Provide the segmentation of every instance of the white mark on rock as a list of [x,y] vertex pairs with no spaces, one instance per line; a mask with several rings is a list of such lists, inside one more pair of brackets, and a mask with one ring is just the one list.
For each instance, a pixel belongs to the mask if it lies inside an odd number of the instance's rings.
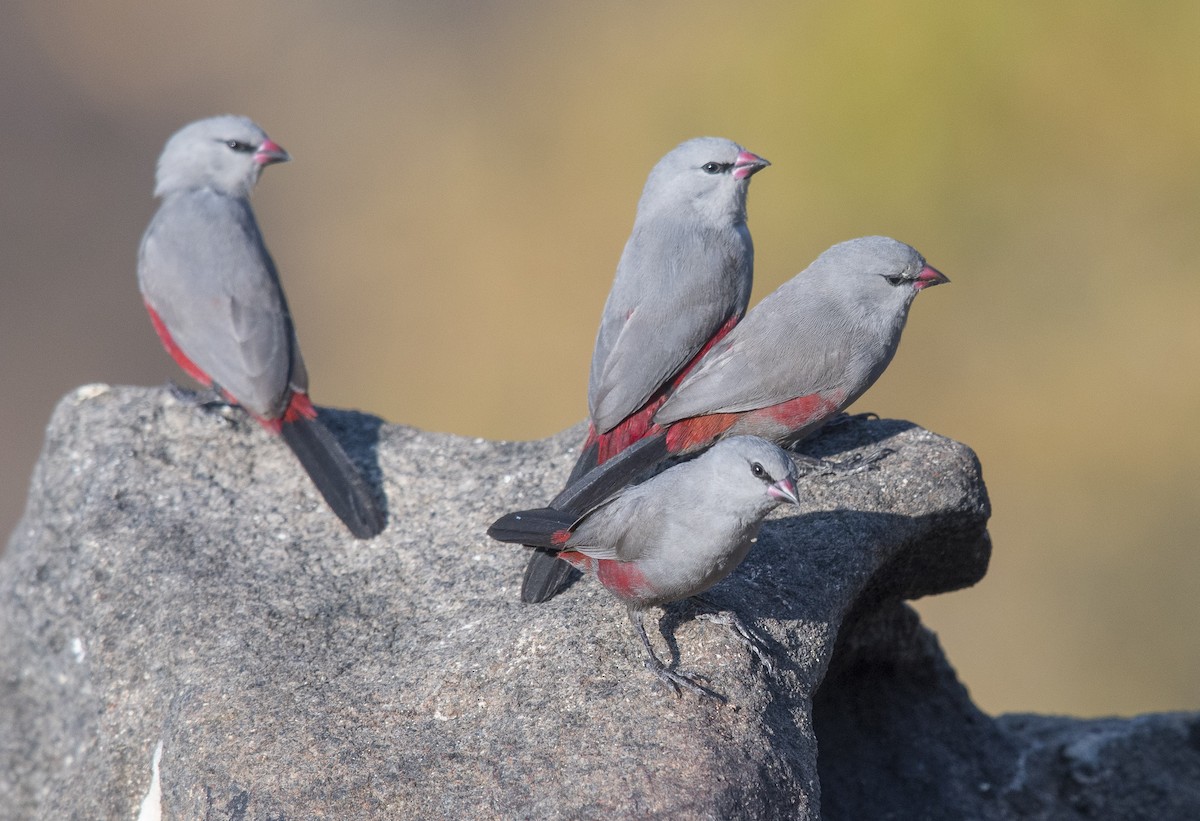
[[155,748],[152,759],[151,776],[151,782],[148,790],[141,803],[137,821],[161,821],[162,815],[162,799],[159,766],[164,742],[160,739]]
[[72,639],[71,646],[71,651],[77,663],[82,663],[87,655],[81,637],[76,637]]
[[102,383],[91,383],[77,388],[75,392],[76,397],[81,401],[87,401],[98,397],[108,392],[112,389],[108,384]]

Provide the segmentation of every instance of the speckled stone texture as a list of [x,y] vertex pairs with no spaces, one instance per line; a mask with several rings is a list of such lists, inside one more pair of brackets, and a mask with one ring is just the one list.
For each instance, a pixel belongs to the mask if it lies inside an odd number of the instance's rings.
[[[935,643],[901,600],[971,585],[986,571],[988,503],[978,464],[970,449],[905,422],[854,420],[838,426],[809,445],[808,452],[840,459],[886,447],[894,451],[869,471],[805,479],[801,512],[768,521],[750,558],[709,596],[752,625],[781,668],[770,677],[722,627],[695,619],[689,607],[671,608],[653,638],[681,670],[701,673],[729,703],[676,696],[642,668],[642,651],[619,604],[588,578],[545,605],[524,605],[517,599],[525,552],[486,539],[485,526],[505,511],[545,503],[569,471],[582,427],[538,442],[503,443],[416,431],[355,412],[321,412],[388,503],[389,527],[371,542],[350,537],[284,447],[237,411],[207,408],[173,390],[87,386],[66,397],[53,414],[24,515],[0,564],[0,818],[134,818],[151,788],[152,753],[162,744],[155,809],[169,819],[564,818],[816,819],[885,818],[1200,817],[1200,723],[1186,715],[1093,723],[1018,715],[993,720],[975,709]],[[1111,815],[1135,802],[1144,814]]]

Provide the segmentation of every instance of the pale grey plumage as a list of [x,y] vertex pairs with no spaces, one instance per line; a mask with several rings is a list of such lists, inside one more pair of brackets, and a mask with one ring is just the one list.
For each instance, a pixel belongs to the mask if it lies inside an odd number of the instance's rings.
[[254,151],[231,147],[232,142],[255,150],[268,139],[264,131],[249,118],[233,115],[222,115],[192,122],[180,129],[169,138],[159,158],[156,174],[155,196],[162,197],[173,193],[204,188],[234,197],[247,197],[261,174],[262,164],[254,160]]
[[744,559],[759,531],[763,517],[783,501],[795,501],[796,467],[786,452],[775,445],[756,437],[739,436],[723,440],[700,457],[671,468],[647,481],[622,491],[582,518],[564,547],[594,558],[636,563],[642,579],[637,590],[612,589],[621,597],[640,606],[661,604],[701,593],[726,576]]
[[831,247],[802,272],[764,299],[690,371],[654,416],[660,426],[701,414],[736,413],[777,405],[797,397],[820,394],[845,407],[869,387],[887,367],[897,349],[910,305],[918,290],[913,284],[926,268],[925,260],[912,247],[887,237],[858,238]]
[[601,321],[591,365],[588,399],[592,420],[600,433],[611,429],[635,411],[692,358],[728,318],[743,315],[750,295],[754,251],[746,220],[746,195],[750,176],[704,171],[705,164],[732,166],[744,149],[729,140],[707,137],[686,141],[663,157],[651,171],[640,199],[632,233],[623,251]]
[[[568,480],[568,486],[645,434],[649,418],[663,391],[711,342],[744,316],[751,289],[754,251],[746,220],[746,198],[750,177],[770,163],[729,140],[707,137],[690,140],[670,151],[651,169],[639,203],[633,229],[624,249],[599,327],[590,368],[588,403],[593,428]],[[570,570],[544,551],[531,555],[521,586],[522,601],[543,602],[568,579]]]
[[[799,503],[796,491],[797,469],[787,452],[759,437],[737,436],[722,440],[700,456],[667,469],[639,485],[626,487],[577,519],[559,510],[548,508],[510,513],[489,526],[488,534],[501,541],[531,544],[560,553],[565,562],[592,571],[606,588],[625,601],[632,623],[647,654],[646,667],[678,691],[682,687],[703,696],[719,696],[686,674],[667,668],[655,653],[642,621],[645,608],[701,594],[733,571],[744,559],[757,537],[764,517],[781,502]],[[770,671],[774,665],[736,615],[727,612],[721,619]]]
[[[687,372],[657,410],[650,406],[656,428],[587,475],[578,470],[556,504],[570,505],[597,489],[611,490],[632,479],[668,455],[692,452],[705,448],[721,437],[743,434],[759,436],[783,445],[805,438],[863,394],[883,372],[893,357],[916,291],[949,281],[910,247],[887,237],[865,237],[833,246],[804,271],[762,301]],[[545,550],[530,557],[521,589],[524,602],[543,602],[558,594],[570,573]]]
[[163,200],[145,233],[139,252],[138,276],[143,298],[166,349],[187,372],[202,382],[219,387],[229,399],[244,407],[270,430],[281,435],[330,506],[357,538],[372,538],[386,526],[386,514],[334,436],[323,425],[307,396],[307,377],[291,317],[275,266],[266,248],[248,198],[264,166],[289,159],[289,155],[248,118],[221,116],[190,123],[169,139],[159,159],[155,192]]
[[257,125],[244,117],[222,116],[191,123],[170,138],[159,160],[155,193],[163,201],[144,235],[139,254],[139,285],[149,306],[160,315],[176,344],[199,368],[255,415],[269,419],[282,415],[292,390],[307,391],[307,376],[276,269],[259,230],[248,197],[263,168],[254,151],[269,139]]

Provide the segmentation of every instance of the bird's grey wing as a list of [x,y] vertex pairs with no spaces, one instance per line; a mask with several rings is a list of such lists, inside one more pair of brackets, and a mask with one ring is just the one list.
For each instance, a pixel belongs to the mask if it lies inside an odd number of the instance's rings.
[[716,231],[673,224],[638,231],[630,238],[602,318],[593,358],[589,388],[589,408],[597,428],[603,432],[611,429],[643,405],[668,380],[684,367],[730,317],[744,313],[749,294],[752,260],[748,233],[743,230]]
[[247,202],[218,195],[195,193],[166,200],[145,234],[139,257],[139,278],[144,296],[164,322],[175,343],[194,363],[235,399],[259,416],[276,417],[283,409],[292,375],[304,373],[286,303],[272,263]]
[[655,488],[651,482],[624,489],[581,516],[574,525],[567,547],[594,558],[630,561],[639,558],[652,542],[657,524],[654,520]]
[[759,304],[690,371],[655,415],[656,423],[667,424],[693,416],[717,413],[735,413],[771,406],[799,397],[824,393],[838,388],[846,372],[848,360],[856,356],[845,324],[834,311],[823,310],[819,300],[809,300],[787,292],[776,292]]

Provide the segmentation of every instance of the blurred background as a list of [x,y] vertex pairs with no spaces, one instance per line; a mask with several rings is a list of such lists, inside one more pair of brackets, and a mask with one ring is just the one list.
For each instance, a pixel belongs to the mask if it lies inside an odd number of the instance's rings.
[[908,419],[973,446],[981,458],[994,507],[992,571],[978,587],[917,604],[984,710],[1098,714],[1200,708],[1200,437],[1192,426],[1200,406],[1200,4],[1193,3],[767,2],[558,3],[397,0],[68,4],[6,1],[0,31],[0,427],[0,530],[16,525],[46,420],[60,395],[85,382],[151,384],[184,379],[162,350],[141,308],[134,271],[139,238],[152,212],[153,165],[165,139],[187,121],[227,111],[253,116],[296,160],[267,172],[254,203],[292,303],[318,403],[362,409],[429,430],[505,439],[543,438],[584,418],[587,369],[597,321],[649,167],[679,141],[705,133],[731,137],[775,163],[752,183],[749,215],[757,252],[755,302],[837,240],[883,232],[913,244],[954,281],[917,299],[896,362],[856,408]]

